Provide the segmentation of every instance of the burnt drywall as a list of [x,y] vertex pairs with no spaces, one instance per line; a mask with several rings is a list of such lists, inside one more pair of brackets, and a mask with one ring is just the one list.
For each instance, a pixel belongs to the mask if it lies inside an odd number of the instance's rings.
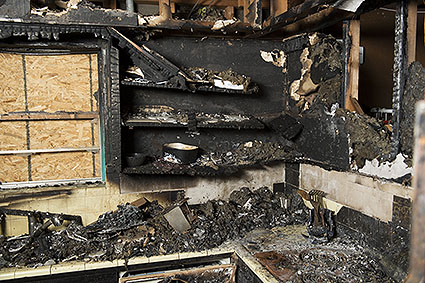
[[421,63],[417,62],[413,62],[409,67],[407,80],[405,86],[405,90],[402,99],[402,108],[400,123],[400,140],[401,152],[408,156],[411,160],[413,157],[413,151],[414,139],[413,134],[415,115],[415,108],[416,102],[425,98],[425,70]]

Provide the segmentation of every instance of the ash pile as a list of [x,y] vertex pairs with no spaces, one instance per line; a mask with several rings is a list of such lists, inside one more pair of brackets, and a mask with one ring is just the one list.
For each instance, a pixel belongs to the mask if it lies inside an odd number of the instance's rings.
[[[164,216],[167,211],[155,201],[145,203],[139,206],[135,206],[128,204],[118,206],[118,210],[102,214],[95,223],[85,226],[72,222],[65,228],[59,231],[45,230],[39,235],[23,235],[16,237],[0,237],[0,268],[19,266],[35,267],[74,260],[97,261],[104,261],[118,259],[126,259],[137,256],[153,256],[181,252],[198,251],[217,247],[226,241],[240,239],[253,229],[260,228],[267,228],[306,223],[308,218],[308,212],[305,208],[300,197],[296,195],[284,195],[280,193],[274,193],[265,187],[254,191],[244,188],[232,193],[229,201],[216,200],[195,206],[191,206],[189,210],[193,215],[190,227],[183,233],[176,231],[170,224]],[[282,201],[287,199],[291,201]]]

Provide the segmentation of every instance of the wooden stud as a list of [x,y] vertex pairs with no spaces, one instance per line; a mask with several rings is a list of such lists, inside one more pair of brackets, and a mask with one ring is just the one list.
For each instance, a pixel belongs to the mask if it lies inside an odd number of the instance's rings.
[[408,20],[407,35],[407,47],[408,63],[409,65],[416,60],[416,48],[417,26],[417,1],[415,0],[410,0],[408,4],[408,17],[407,22]]
[[270,0],[270,13],[271,17],[274,17],[283,13],[287,11],[288,9],[288,0]]
[[262,0],[244,0],[244,22],[248,23],[254,28],[261,28],[262,22]]
[[350,37],[351,41],[350,51],[347,55],[349,56],[348,60],[347,81],[345,96],[345,109],[352,111],[359,111],[358,106],[353,100],[358,100],[359,74],[359,66],[360,32],[360,20],[351,20],[343,24],[350,26],[344,28],[348,28],[348,36]]
[[115,0],[104,0],[103,2],[103,6],[106,8],[111,9],[117,9],[117,1]]
[[159,15],[164,18],[170,19],[172,17],[171,14],[171,7],[170,0],[159,0]]
[[228,20],[230,20],[234,18],[234,7],[232,6],[227,6],[225,9],[225,18]]
[[[226,7],[230,6],[237,7],[243,7],[243,1],[245,0],[218,0],[214,1],[213,5],[219,7]],[[173,2],[176,4],[194,5],[196,2],[200,6],[207,6],[210,4],[211,0],[198,0],[200,1],[194,0],[174,0]],[[158,0],[135,0],[134,2],[137,4],[158,4]],[[262,3],[262,7],[265,8],[269,8],[270,6],[270,0],[263,0]]]

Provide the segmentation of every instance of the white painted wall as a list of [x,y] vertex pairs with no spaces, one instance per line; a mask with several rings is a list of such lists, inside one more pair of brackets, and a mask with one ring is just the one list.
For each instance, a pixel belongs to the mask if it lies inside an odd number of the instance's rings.
[[266,186],[272,191],[274,183],[283,183],[285,180],[285,165],[283,163],[271,166],[264,166],[261,168],[253,168],[244,170],[241,175],[226,177],[200,178],[196,186],[186,188],[186,196],[190,198],[189,204],[204,203],[210,200],[217,199],[228,200],[230,195],[234,190],[238,190],[242,187],[247,187],[254,190],[264,186]]
[[304,190],[309,191],[314,189],[323,191],[327,193],[326,198],[361,212],[369,216],[377,218],[383,221],[392,221],[392,212],[393,196],[395,195],[400,197],[413,199],[413,188],[396,183],[383,181],[379,179],[363,175],[356,173],[348,172],[328,171],[317,166],[302,164],[300,167],[300,188]]

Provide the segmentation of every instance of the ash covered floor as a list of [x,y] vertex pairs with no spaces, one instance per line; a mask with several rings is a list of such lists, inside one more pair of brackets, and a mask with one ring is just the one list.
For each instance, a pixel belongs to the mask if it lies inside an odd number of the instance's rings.
[[[0,267],[37,267],[75,260],[94,261],[110,261],[116,259],[127,259],[138,256],[151,256],[193,251],[202,251],[235,243],[241,244],[281,281],[298,282],[395,282],[383,270],[377,257],[369,252],[367,248],[348,235],[340,236],[327,243],[317,244],[310,238],[305,237],[308,218],[308,210],[298,195],[285,195],[281,193],[274,193],[265,187],[254,191],[244,188],[231,194],[229,201],[216,200],[190,207],[196,217],[188,231],[181,233],[174,230],[164,217],[165,209],[155,201],[146,203],[138,207],[127,204],[119,206],[116,211],[102,214],[96,222],[85,227],[72,222],[65,229],[58,231],[45,230],[37,236],[24,235],[17,237],[0,237]],[[282,204],[282,199],[292,199],[286,209]]]

